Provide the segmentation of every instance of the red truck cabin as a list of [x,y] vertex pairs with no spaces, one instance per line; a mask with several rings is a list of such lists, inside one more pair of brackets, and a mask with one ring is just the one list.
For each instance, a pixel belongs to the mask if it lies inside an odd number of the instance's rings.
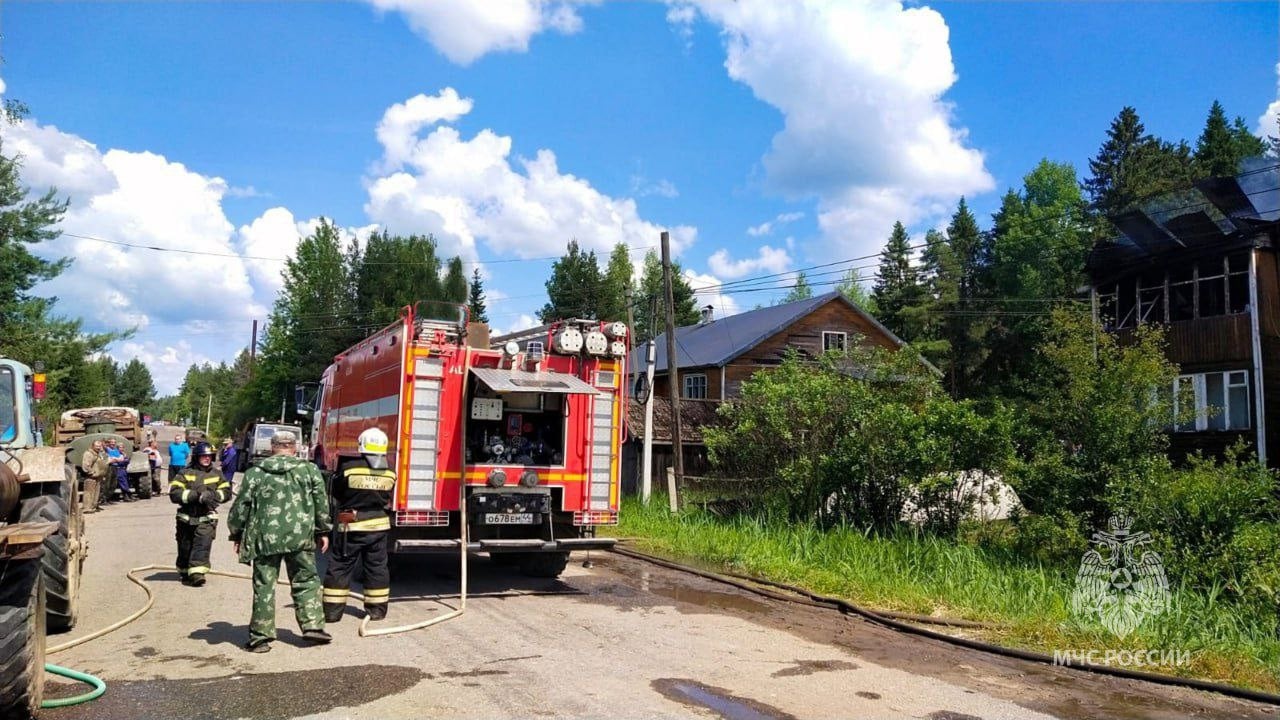
[[610,546],[614,540],[594,537],[595,526],[617,524],[626,372],[625,324],[570,320],[552,327],[545,342],[498,349],[468,347],[461,323],[423,319],[407,308],[399,321],[340,354],[322,377],[315,428],[317,461],[325,470],[337,471],[344,461],[357,458],[357,437],[366,427],[380,427],[390,439],[388,463],[398,471],[393,504],[393,551],[457,551],[464,514],[469,547],[475,551],[555,553]]

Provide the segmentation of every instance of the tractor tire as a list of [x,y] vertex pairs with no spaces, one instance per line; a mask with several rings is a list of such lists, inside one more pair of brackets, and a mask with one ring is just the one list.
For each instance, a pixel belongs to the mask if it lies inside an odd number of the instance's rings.
[[0,720],[28,720],[35,717],[43,698],[45,651],[45,597],[40,563],[34,560],[0,561],[0,639]]
[[136,497],[139,499],[149,499],[153,496],[151,481],[148,474],[137,474],[132,478],[136,483]]
[[81,542],[83,524],[78,503],[68,502],[74,497],[73,484],[65,481],[61,484],[61,495],[42,495],[23,501],[20,510],[20,522],[57,522],[60,530],[46,538],[41,563],[43,568],[48,630],[54,633],[70,631],[76,623],[78,616],[77,598],[84,555]]
[[568,552],[549,552],[545,553],[529,553],[520,559],[520,570],[525,576],[540,578],[558,578],[567,566],[569,557]]

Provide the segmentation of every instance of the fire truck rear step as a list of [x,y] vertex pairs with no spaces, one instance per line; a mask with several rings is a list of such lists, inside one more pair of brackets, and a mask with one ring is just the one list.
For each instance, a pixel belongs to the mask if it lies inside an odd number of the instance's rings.
[[[468,543],[468,550],[472,552],[485,551],[510,552],[564,552],[576,550],[602,550],[612,548],[618,540],[611,538],[566,538],[554,541],[547,541],[539,539],[489,539]],[[395,541],[395,553],[428,553],[457,551],[460,541],[456,539],[400,539]]]

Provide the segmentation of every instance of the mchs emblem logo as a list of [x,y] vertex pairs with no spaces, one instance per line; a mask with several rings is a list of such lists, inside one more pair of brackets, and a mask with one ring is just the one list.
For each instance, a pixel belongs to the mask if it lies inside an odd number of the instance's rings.
[[1095,532],[1091,542],[1093,548],[1084,554],[1072,598],[1072,609],[1078,617],[1096,617],[1106,628],[1119,637],[1124,637],[1136,628],[1146,617],[1156,615],[1167,609],[1170,599],[1168,584],[1160,555],[1147,547],[1153,540],[1147,532],[1132,532],[1132,519],[1124,516],[1109,519],[1108,530]]

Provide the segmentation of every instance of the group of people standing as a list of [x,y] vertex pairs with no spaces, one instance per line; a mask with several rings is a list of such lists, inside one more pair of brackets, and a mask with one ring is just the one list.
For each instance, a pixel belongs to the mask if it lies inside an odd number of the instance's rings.
[[[290,431],[278,431],[271,440],[271,455],[247,469],[228,516],[229,535],[240,563],[252,565],[253,603],[246,650],[267,653],[276,637],[275,591],[282,563],[289,577],[296,618],[305,640],[320,644],[333,640],[324,625],[342,620],[352,580],[362,574],[364,607],[371,620],[384,619],[391,589],[388,565],[389,508],[396,475],[387,466],[388,439],[383,431],[370,427],[358,439],[359,458],[346,461],[329,489],[316,465],[298,456],[298,438]],[[199,442],[191,453],[192,465],[187,467],[188,456],[170,451],[170,498],[178,507],[176,521],[177,563],[184,586],[202,587],[210,570],[210,556],[219,518],[217,507],[231,499],[234,464],[223,456],[221,473],[214,469],[214,450]],[[317,554],[329,553],[327,570],[322,587],[317,568]]]
[[[96,512],[102,504],[114,501],[118,492],[120,502],[131,502],[137,499],[129,478],[128,469],[130,458],[116,438],[95,439],[81,456],[80,469],[85,475],[86,503],[85,512]],[[159,480],[156,469],[160,455],[153,439],[143,451],[147,453],[151,466],[149,481],[153,492],[159,492]]]

